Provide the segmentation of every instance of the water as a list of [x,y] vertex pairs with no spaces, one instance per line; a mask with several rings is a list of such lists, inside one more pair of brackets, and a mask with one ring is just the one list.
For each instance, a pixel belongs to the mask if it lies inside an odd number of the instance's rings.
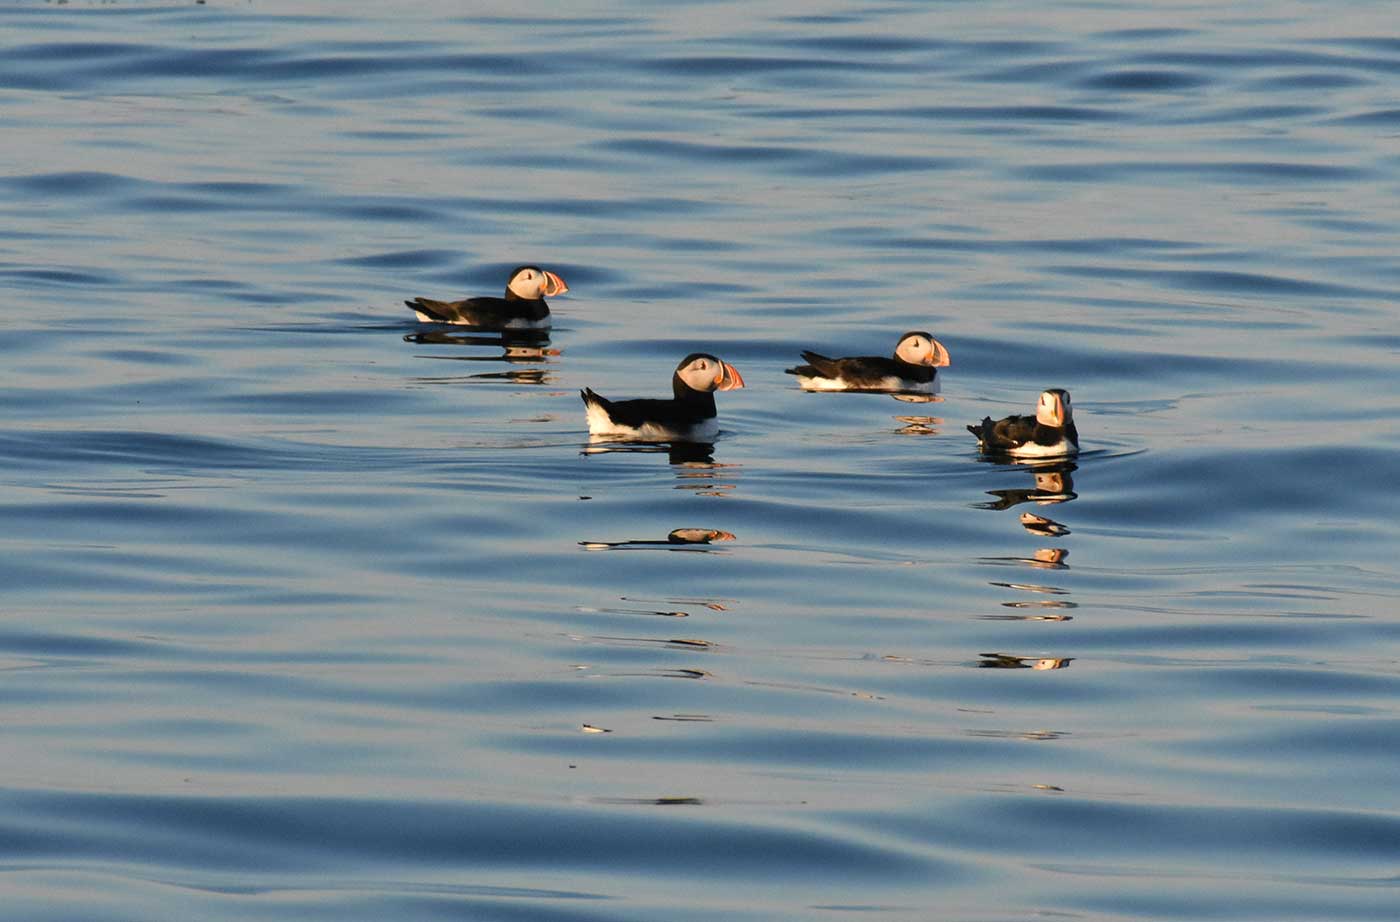
[[[402,7],[312,3],[18,3],[0,7],[0,349],[7,369],[1,410],[0,915],[8,919],[658,919],[1394,919],[1400,834],[1394,755],[1400,745],[1400,433],[1397,373],[1400,18],[1390,5],[1111,4],[731,3]],[[710,453],[589,452],[578,388],[620,397],[663,394],[677,359],[702,348],[738,366],[749,388],[719,395],[722,435]],[[931,329],[952,352],[937,402],[798,392],[784,372],[802,350],[885,354],[905,329]],[[547,351],[508,355],[499,339],[417,324],[401,300],[494,292],[526,260],[565,276]],[[964,424],[1020,410],[1052,384],[1072,390],[1085,451],[1071,469],[983,462]]]

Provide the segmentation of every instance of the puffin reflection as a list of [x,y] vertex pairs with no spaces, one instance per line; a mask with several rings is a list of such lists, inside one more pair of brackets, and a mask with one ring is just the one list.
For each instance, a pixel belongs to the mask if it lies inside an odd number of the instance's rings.
[[[1067,548],[1039,548],[1034,551],[1032,557],[993,557],[981,558],[984,563],[1000,563],[1029,566],[1038,569],[1068,570],[1070,566],[1064,562],[1069,553]],[[1021,589],[1028,591],[1048,592],[1052,591],[1052,587],[1028,587],[1020,584],[1000,583],[992,583],[998,586]],[[1053,590],[1061,593],[1066,590]]]
[[716,529],[700,528],[679,528],[673,530],[663,539],[658,540],[646,539],[632,539],[614,542],[580,541],[579,545],[588,550],[647,548],[658,547],[674,550],[707,552],[713,550],[704,546],[719,542],[727,542],[737,540],[733,533]]
[[[1065,614],[998,614],[994,615],[984,615],[978,616],[978,620],[993,621],[1024,621],[1063,622],[1073,620],[1073,616]],[[1012,607],[1023,606],[1027,603],[1001,603],[1005,606]]]
[[721,482],[720,477],[730,477],[730,471],[737,472],[738,465],[717,463],[710,460],[685,460],[677,462],[673,447],[672,460],[677,478],[680,482],[676,484],[675,489],[694,491],[695,495],[712,496],[725,496],[738,487],[736,483]]
[[581,455],[632,454],[666,454],[678,481],[674,489],[694,491],[696,495],[725,496],[737,488],[737,483],[727,481],[737,475],[740,465],[718,462],[713,459],[714,444],[705,442],[628,442],[594,441],[580,448]]
[[1042,657],[1011,655],[999,653],[982,653],[982,659],[976,664],[981,668],[1023,669],[1027,668],[1041,671],[1067,668],[1073,657]]
[[1068,569],[1069,565],[1063,562],[1070,552],[1065,548],[1040,548],[1035,551],[1032,558],[1028,562],[1033,566],[1052,569]]
[[[1047,505],[1068,502],[1076,498],[1072,476],[1077,467],[1073,461],[1060,461],[1017,464],[1012,469],[1027,471],[1033,476],[1033,484],[1030,488],[1004,489],[987,491],[996,500],[977,504],[978,509],[1004,510],[1023,503]],[[1024,614],[983,616],[983,620],[1014,621],[1070,621],[1071,615],[1046,612],[1045,609],[1068,609],[1077,607],[1075,603],[1063,600],[1037,599],[1001,602],[1003,607],[1028,611]],[[1030,556],[984,557],[981,562],[995,565],[1028,567],[1040,570],[1067,570],[1071,567],[1066,561],[1070,551],[1063,547],[1039,547]],[[1026,532],[1042,538],[1057,538],[1070,534],[1070,529],[1054,519],[1030,512],[1021,512],[1017,520]],[[1028,583],[992,581],[991,586],[1044,596],[1069,596],[1069,590],[1054,586]],[[1050,665],[1028,666],[1028,657],[982,662],[983,667],[1016,668],[1062,668],[1069,660],[1036,660]]]
[[[1061,600],[1018,600],[999,603],[1002,607],[1014,609],[1074,609],[1079,607],[1077,602]],[[1050,620],[1070,620],[1067,616],[1063,618],[1047,619]]]
[[1020,516],[1020,523],[1024,529],[1033,534],[1049,537],[1057,537],[1070,534],[1070,530],[1067,526],[1046,517],[1023,511]]
[[931,416],[903,415],[897,415],[892,418],[903,425],[896,430],[897,434],[906,435],[939,435],[938,427],[942,425],[944,420],[940,418]]
[[[512,331],[497,333],[464,333],[435,330],[404,335],[404,341],[422,345],[440,345],[493,348],[501,350],[499,354],[427,355],[419,357],[436,360],[478,362],[504,362],[511,365],[539,366],[548,364],[551,358],[561,355],[561,350],[549,347],[548,333],[529,331]],[[469,379],[504,380],[519,384],[549,384],[553,376],[546,367],[529,367],[496,372],[476,373],[462,376]],[[449,380],[443,378],[419,380]]]
[[671,465],[698,465],[708,467],[724,467],[729,465],[716,464],[713,458],[714,444],[705,442],[657,442],[653,443],[631,442],[592,442],[580,449],[582,455],[594,455],[618,453],[627,454],[667,454]]
[[560,350],[547,348],[550,343],[549,333],[545,331],[517,330],[513,331],[488,332],[476,330],[465,332],[442,330],[429,330],[404,335],[403,340],[410,343],[426,345],[436,345],[498,347],[505,349],[537,350],[546,354],[558,355]]
[[1074,462],[1060,462],[1047,465],[1043,464],[1028,466],[1035,482],[1031,488],[1008,488],[985,491],[997,500],[976,504],[977,508],[1003,510],[1019,504],[1031,502],[1043,505],[1057,504],[1071,501],[1078,496],[1074,491],[1073,472],[1078,468]]

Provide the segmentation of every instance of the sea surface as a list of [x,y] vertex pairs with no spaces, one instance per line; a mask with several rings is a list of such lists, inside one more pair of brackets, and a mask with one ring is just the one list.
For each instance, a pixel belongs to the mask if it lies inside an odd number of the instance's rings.
[[[0,2],[0,919],[8,920],[636,920],[1386,920],[1400,913],[1400,11],[1389,3],[687,2],[665,3],[45,2]],[[578,392],[659,397],[681,356],[707,350],[740,369],[748,387],[718,395],[722,433],[711,447],[590,444]],[[802,392],[786,373],[801,351],[886,355],[909,329],[932,331],[952,355],[935,400]],[[519,263],[544,265],[568,281],[547,338],[522,339],[416,322],[404,298],[498,294]],[[980,457],[966,423],[1030,410],[1048,386],[1071,390],[1084,451],[1072,462],[1027,465]]]

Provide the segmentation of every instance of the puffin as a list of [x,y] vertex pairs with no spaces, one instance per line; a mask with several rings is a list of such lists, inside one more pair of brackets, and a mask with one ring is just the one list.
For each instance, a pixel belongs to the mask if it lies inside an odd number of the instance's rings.
[[786,369],[786,373],[798,376],[799,385],[805,390],[854,391],[891,391],[932,393],[937,387],[937,369],[950,365],[947,349],[928,332],[912,331],[901,335],[891,358],[872,356],[832,358],[810,351],[800,353],[807,364]]
[[1016,458],[1045,458],[1072,455],[1078,453],[1078,433],[1073,419],[1070,394],[1062,388],[1052,388],[1041,392],[1034,416],[1013,415],[996,421],[987,416],[980,424],[967,426],[968,430],[978,438],[980,447],[985,453],[1006,454]]
[[650,442],[712,442],[718,433],[717,416],[714,391],[744,388],[742,376],[734,367],[707,353],[692,353],[681,360],[672,377],[673,399],[639,399],[612,401],[585,387],[580,393],[585,405],[590,435]]
[[458,324],[491,329],[547,329],[550,324],[550,312],[545,297],[563,294],[570,289],[558,274],[533,265],[525,265],[513,269],[509,275],[504,297],[477,297],[451,302],[438,301],[420,297],[403,303],[415,312],[420,321]]

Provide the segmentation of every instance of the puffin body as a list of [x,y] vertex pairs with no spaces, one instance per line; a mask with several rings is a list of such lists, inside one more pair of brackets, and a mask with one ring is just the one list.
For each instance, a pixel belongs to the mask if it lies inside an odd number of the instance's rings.
[[988,416],[978,425],[968,425],[968,430],[978,437],[980,448],[987,453],[1007,454],[1017,458],[1046,458],[1076,454],[1078,450],[1077,429],[1073,420],[1070,396],[1065,389],[1053,388],[1042,392],[1034,416],[1011,416],[994,421]]
[[438,301],[419,297],[405,303],[417,316],[420,321],[458,324],[491,329],[547,329],[550,324],[550,311],[544,297],[567,293],[568,287],[560,276],[537,266],[527,265],[514,269],[509,278],[504,297],[477,297],[451,302]]
[[937,387],[937,369],[950,365],[947,349],[927,332],[911,331],[901,337],[891,358],[872,356],[831,358],[808,350],[800,353],[807,364],[786,369],[786,373],[797,376],[799,384],[804,390],[934,392]]
[[736,369],[709,354],[694,353],[682,360],[673,375],[673,398],[611,401],[586,388],[580,392],[586,409],[590,435],[638,441],[711,442],[717,436],[718,428],[714,392],[744,387],[743,379]]

